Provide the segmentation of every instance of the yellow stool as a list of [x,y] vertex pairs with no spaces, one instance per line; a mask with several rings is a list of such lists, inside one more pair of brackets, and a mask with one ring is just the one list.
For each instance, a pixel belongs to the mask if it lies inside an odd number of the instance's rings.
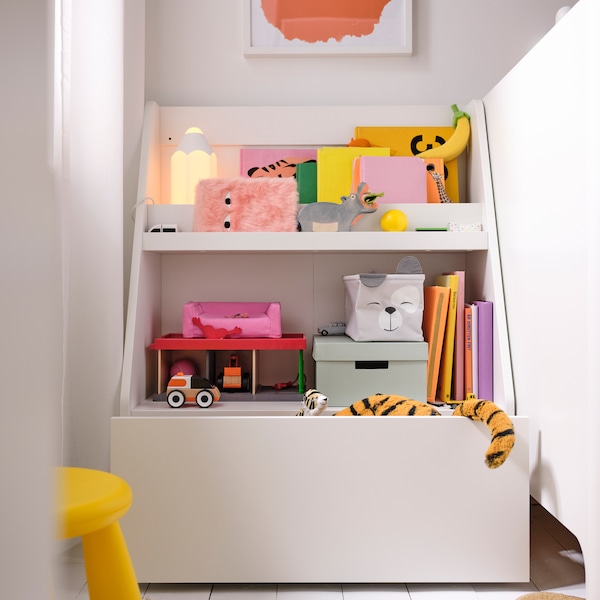
[[128,484],[122,479],[110,473],[89,469],[69,467],[59,467],[59,503],[58,507],[59,539],[65,539],[81,536],[89,595],[90,600],[140,600],[141,595],[129,554],[118,520],[127,512],[132,502],[132,493]]

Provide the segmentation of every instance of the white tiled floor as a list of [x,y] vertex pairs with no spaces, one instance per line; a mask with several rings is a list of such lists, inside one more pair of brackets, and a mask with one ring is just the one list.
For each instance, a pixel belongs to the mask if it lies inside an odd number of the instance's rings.
[[[531,582],[527,584],[385,584],[378,585],[332,584],[299,585],[287,584],[244,585],[208,584],[139,584],[144,600],[362,600],[514,600],[524,594],[540,590],[561,593],[585,598],[585,580],[582,556],[576,538],[548,514],[542,507],[533,502],[531,514]],[[56,600],[88,600],[81,546],[78,544],[60,555],[58,566]]]

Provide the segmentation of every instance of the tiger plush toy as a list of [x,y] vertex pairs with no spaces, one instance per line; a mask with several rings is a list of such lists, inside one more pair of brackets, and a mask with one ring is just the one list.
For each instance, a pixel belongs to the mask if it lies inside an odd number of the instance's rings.
[[[485,423],[491,434],[491,441],[485,455],[486,465],[491,469],[497,468],[503,464],[508,457],[515,443],[515,434],[512,421],[505,411],[500,408],[493,402],[475,399],[469,399],[459,403],[452,416],[462,416]],[[360,400],[337,412],[332,416],[441,416],[438,410],[428,404],[397,395],[376,394]],[[323,413],[327,407],[328,398],[316,390],[308,389],[303,396],[301,407],[296,416],[317,416]]]
[[301,407],[295,416],[319,416],[327,407],[328,397],[313,389],[309,389],[304,393],[301,404]]

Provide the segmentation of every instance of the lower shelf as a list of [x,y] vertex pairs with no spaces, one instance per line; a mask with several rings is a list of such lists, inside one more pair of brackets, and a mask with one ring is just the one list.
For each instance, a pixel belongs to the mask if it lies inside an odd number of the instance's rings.
[[133,506],[121,521],[139,580],[166,583],[321,582],[516,582],[529,580],[529,481],[528,420],[515,416],[516,445],[506,463],[494,471],[484,465],[484,454],[491,437],[485,425],[458,417],[309,418],[220,416],[176,419],[158,418],[114,417],[111,426],[111,470],[128,481],[133,491]]
[[[279,351],[288,350],[298,350],[298,372],[299,392],[304,393],[304,351],[306,347],[306,339],[303,333],[285,333],[279,338],[227,338],[218,339],[196,338],[184,338],[181,333],[172,333],[155,339],[149,348],[157,351],[158,390],[164,390],[161,380],[162,353],[166,351],[181,350],[205,350],[212,354],[216,351],[227,350],[231,351],[250,350],[252,355],[251,379],[251,387],[252,395],[256,395],[259,388],[257,364],[257,353],[261,350]],[[213,370],[211,366],[212,362],[209,358],[206,367],[207,376],[211,379]]]
[[172,408],[166,403],[166,393],[156,394],[151,398],[142,402],[132,410],[132,416],[143,416],[147,414],[153,416],[201,416],[205,417],[238,415],[243,416],[291,416],[296,414],[300,407],[303,395],[299,392],[297,387],[279,390],[272,388],[261,386],[255,394],[248,392],[222,392],[220,400],[204,410],[193,403],[188,403],[177,409]]

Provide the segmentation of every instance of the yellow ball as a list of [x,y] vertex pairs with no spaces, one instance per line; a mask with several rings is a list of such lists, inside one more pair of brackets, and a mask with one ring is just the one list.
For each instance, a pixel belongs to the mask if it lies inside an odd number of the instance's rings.
[[388,211],[381,217],[380,224],[383,231],[406,231],[408,224],[408,220],[404,212],[394,209]]

